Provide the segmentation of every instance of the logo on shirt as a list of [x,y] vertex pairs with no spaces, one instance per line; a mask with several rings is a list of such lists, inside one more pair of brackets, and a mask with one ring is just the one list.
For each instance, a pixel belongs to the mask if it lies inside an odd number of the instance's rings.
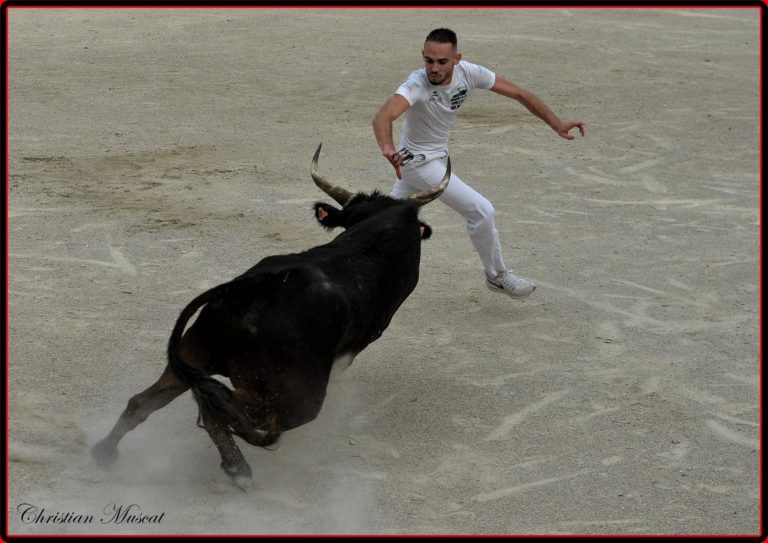
[[461,105],[466,99],[468,95],[467,94],[467,90],[466,86],[462,85],[457,88],[457,92],[451,97],[451,109],[454,110],[458,109]]
[[439,103],[440,99],[439,92],[435,90],[433,90],[431,95],[429,99],[429,102],[434,102],[438,101]]

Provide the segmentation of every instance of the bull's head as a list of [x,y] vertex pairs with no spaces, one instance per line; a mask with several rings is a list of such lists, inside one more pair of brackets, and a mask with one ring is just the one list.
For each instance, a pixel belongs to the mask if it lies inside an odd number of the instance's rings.
[[[450,158],[448,158],[446,172],[441,182],[430,190],[409,196],[401,200],[386,196],[376,191],[370,194],[358,193],[351,193],[345,189],[332,184],[318,173],[318,160],[322,145],[320,143],[313,157],[311,168],[311,176],[317,186],[342,206],[341,210],[324,203],[316,203],[314,207],[317,220],[326,228],[333,228],[339,226],[346,228],[387,208],[408,202],[412,202],[419,206],[426,205],[440,196],[447,186],[451,175],[451,169]],[[423,240],[429,238],[431,234],[431,229],[428,225],[419,222]]]

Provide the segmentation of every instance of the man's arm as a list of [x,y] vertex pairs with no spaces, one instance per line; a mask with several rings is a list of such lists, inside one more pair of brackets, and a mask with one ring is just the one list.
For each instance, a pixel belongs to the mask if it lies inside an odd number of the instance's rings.
[[387,100],[374,117],[372,122],[373,126],[373,130],[377,141],[382,151],[382,155],[388,159],[390,163],[394,166],[398,179],[402,179],[400,168],[404,157],[396,156],[396,151],[393,142],[393,122],[405,112],[410,107],[410,103],[402,95],[394,94]]
[[548,124],[557,134],[566,139],[571,140],[576,138],[568,133],[574,128],[578,128],[582,136],[584,136],[584,123],[581,121],[562,121],[537,97],[532,93],[501,77],[497,76],[494,84],[490,90],[503,96],[514,99],[524,105],[530,112],[538,117]]

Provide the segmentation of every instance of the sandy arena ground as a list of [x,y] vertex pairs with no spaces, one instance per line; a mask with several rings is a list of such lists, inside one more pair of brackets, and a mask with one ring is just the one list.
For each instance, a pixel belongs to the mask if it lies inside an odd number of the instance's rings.
[[[83,9],[10,9],[10,298],[10,448],[9,533],[157,533],[756,534],[759,530],[759,11],[755,9],[556,9]],[[329,200],[310,182],[310,156],[322,140],[321,170],[331,179],[353,190],[389,190],[395,175],[375,144],[370,118],[420,61],[422,38],[438,25],[456,29],[464,56],[533,91],[563,118],[585,120],[587,137],[565,142],[518,103],[481,90],[463,107],[450,144],[455,171],[494,202],[507,265],[538,283],[536,294],[519,303],[488,291],[461,218],[439,202],[421,213],[435,233],[424,245],[420,282],[380,340],[364,351],[331,391],[319,420],[287,434],[276,453],[242,445],[256,478],[253,491],[244,494],[219,470],[219,456],[206,433],[195,426],[197,409],[187,393],[125,438],[115,468],[103,471],[90,461],[89,447],[108,432],[131,396],[153,383],[164,366],[166,341],[180,309],[199,292],[239,274],[266,255],[298,251],[331,240],[309,211],[314,200]],[[102,522],[110,506],[138,506],[153,524]],[[33,508],[71,519],[61,523],[32,521]]]

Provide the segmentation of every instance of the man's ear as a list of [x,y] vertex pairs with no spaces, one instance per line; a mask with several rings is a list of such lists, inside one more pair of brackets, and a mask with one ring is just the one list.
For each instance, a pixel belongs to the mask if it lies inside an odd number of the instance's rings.
[[454,65],[458,65],[462,58],[462,54],[457,52],[454,56],[453,63]]
[[315,217],[322,226],[330,229],[342,225],[343,213],[332,206],[318,201],[314,206]]

